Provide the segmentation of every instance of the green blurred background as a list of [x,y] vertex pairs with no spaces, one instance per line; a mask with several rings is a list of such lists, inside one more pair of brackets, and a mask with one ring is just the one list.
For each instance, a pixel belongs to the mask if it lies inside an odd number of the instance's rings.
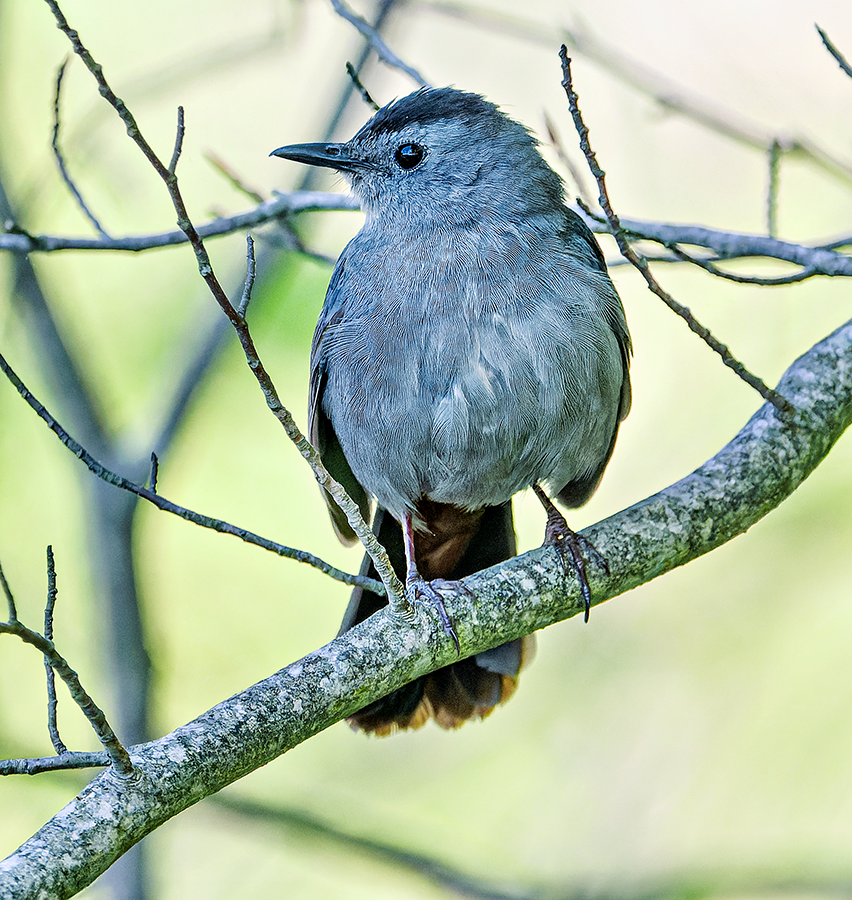
[[[595,610],[587,627],[578,618],[547,630],[512,702],[484,722],[447,734],[434,727],[380,741],[355,735],[341,723],[224,792],[227,797],[309,815],[346,832],[396,845],[522,895],[697,893],[725,896],[846,894],[852,882],[852,443],[847,436],[792,498],[749,532],[709,556]],[[818,42],[814,21],[852,58],[852,6],[846,0],[689,3],[482,1],[477,4],[399,3],[384,32],[393,49],[434,83],[482,92],[543,137],[546,111],[576,165],[582,165],[562,91],[557,51],[568,27],[586,40],[572,55],[581,106],[620,215],[760,233],[765,227],[767,154],[676,111],[643,88],[691,98],[733,127],[770,138],[804,138],[851,165],[852,84]],[[205,158],[213,152],[263,195],[298,186],[303,170],[266,155],[284,143],[320,139],[346,84],[344,63],[361,55],[362,39],[324,1],[66,0],[62,8],[162,156],[170,157],[177,104],[186,108],[187,133],[179,175],[195,223],[252,205]],[[153,662],[152,729],[163,734],[333,637],[348,591],[309,569],[148,508],[138,509],[133,536],[147,647]],[[186,247],[139,254],[61,253],[32,259],[48,300],[121,448],[144,457],[187,359],[218,314]],[[354,572],[360,555],[336,544],[312,477],[268,411],[234,339],[229,337],[161,464],[160,491],[169,499],[319,555]],[[57,644],[110,714],[112,684],[104,666],[99,584],[91,564],[88,475],[3,380],[0,384],[0,558],[25,622],[38,627],[45,595],[44,546],[54,545],[59,577]],[[599,492],[570,522],[579,529],[647,496],[691,471],[728,442],[760,401],[623,267],[612,269],[634,337],[634,404]],[[448,889],[431,878],[305,828],[254,819],[213,799],[191,809],[146,839],[155,897],[439,897]],[[25,227],[36,234],[91,234],[59,178],[50,150],[53,83],[68,46],[44,3],[0,0],[0,175]],[[753,369],[773,385],[793,359],[852,315],[849,284],[824,279],[776,289],[732,285],[690,268],[660,265],[658,278]],[[63,143],[69,167],[90,205],[115,236],[171,230],[175,218],[164,190],[76,59],[65,76]],[[310,338],[331,268],[293,253],[264,253],[264,280],[249,317],[259,349],[288,407],[304,422]],[[792,154],[782,160],[778,236],[800,242],[826,241],[851,230],[852,180]],[[0,758],[48,754],[41,659],[8,637],[0,643]],[[85,777],[59,773],[0,781],[0,857],[9,853],[77,793]],[[65,422],[27,322],[11,301],[10,259],[0,255],[0,347],[29,387]],[[308,245],[334,257],[359,225],[359,213],[302,216],[295,227]],[[218,274],[234,290],[243,276],[245,237],[237,234],[207,243]],[[372,58],[361,77],[380,103],[412,90],[412,83]],[[534,496],[521,495],[515,505],[523,550],[539,544],[544,523]],[[96,749],[89,729],[60,688],[62,734],[72,749]],[[344,140],[370,115],[355,99],[333,136]],[[270,250],[281,240],[269,226],[254,234]],[[97,884],[80,896],[106,899],[109,887]],[[324,174],[320,187],[342,189],[340,181]]]

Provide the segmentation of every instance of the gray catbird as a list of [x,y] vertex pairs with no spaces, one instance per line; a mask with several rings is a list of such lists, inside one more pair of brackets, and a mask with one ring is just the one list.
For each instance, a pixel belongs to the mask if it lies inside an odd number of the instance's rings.
[[[517,492],[533,485],[549,512],[546,539],[556,544],[576,569],[587,597],[581,543],[547,499],[542,482],[569,508],[582,505],[594,491],[613,450],[617,429],[630,407],[629,336],[623,311],[594,237],[579,216],[564,206],[561,180],[544,161],[528,131],[478,95],[451,89],[425,88],[385,106],[348,142],[293,145],[274,150],[274,156],[335,169],[347,176],[367,218],[338,260],[314,336],[311,359],[310,435],[329,470],[368,515],[371,495],[378,501],[374,529],[410,588],[441,602],[429,579],[457,579],[516,554],[510,499]],[[432,716],[443,727],[456,727],[469,718],[486,715],[512,693],[530,641],[514,641],[438,671],[362,709],[349,721],[356,727],[379,733],[420,725]],[[356,588],[340,631],[348,629],[385,604],[384,599]],[[332,521],[342,541],[355,539],[339,508],[329,499]]]

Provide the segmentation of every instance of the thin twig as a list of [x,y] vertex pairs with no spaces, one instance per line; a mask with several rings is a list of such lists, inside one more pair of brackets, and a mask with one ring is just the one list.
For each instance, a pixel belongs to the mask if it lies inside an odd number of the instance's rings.
[[150,491],[155,494],[157,493],[157,486],[159,466],[159,460],[156,452],[152,452],[150,455],[150,464],[151,462],[148,487]]
[[767,222],[767,234],[773,238],[777,237],[777,220],[778,198],[780,179],[780,163],[783,151],[780,142],[775,137],[770,145],[768,153],[768,179],[766,208]]
[[281,402],[276,389],[257,352],[246,321],[233,306],[215,274],[201,237],[189,217],[178,183],[176,173],[169,171],[142,134],[132,114],[124,102],[116,96],[107,81],[100,66],[82,43],[77,32],[70,27],[56,0],[45,0],[55,17],[59,28],[66,36],[97,82],[100,94],[115,110],[125,125],[127,132],[165,184],[177,214],[177,224],[186,235],[195,253],[199,271],[214,298],[230,321],[241,343],[247,362],[263,393],[268,406],[300,453],[311,467],[318,482],[345,514],[350,525],[374,563],[387,592],[391,608],[396,615],[411,619],[413,612],[402,585],[391,564],[386,552],[362,517],[358,506],[326,470],[316,450],[302,434],[290,413]]
[[8,623],[15,624],[18,622],[16,606],[13,595],[1,565],[0,566],[0,583],[7,601],[8,615]]
[[105,238],[109,238],[108,234],[91,211],[70,176],[65,164],[59,144],[59,138],[61,122],[60,107],[61,88],[68,61],[68,57],[59,68],[57,75],[54,99],[54,122],[52,142],[52,148],[62,179],[72,194],[81,210],[99,234]]
[[135,770],[129,755],[109,724],[104,713],[82,686],[78,676],[61,654],[57,651],[53,642],[19,622],[0,622],[0,633],[12,634],[39,650],[44,656],[46,661],[65,683],[72,697],[89,722],[102,745],[109,755],[117,773],[125,777],[133,775]]
[[44,772],[109,766],[110,762],[110,755],[104,751],[87,752],[71,751],[66,751],[61,754],[48,757],[34,758],[25,758],[0,760],[0,776],[19,775],[36,775]]
[[852,247],[852,235],[846,235],[835,240],[818,246],[813,249],[822,250],[828,250],[832,251],[847,247]]
[[581,172],[568,155],[554,124],[549,116],[545,111],[544,121],[549,140],[554,148],[560,160],[570,174],[579,195],[578,200],[587,205],[591,204],[591,199]]
[[840,67],[848,76],[852,77],[852,64],[849,63],[829,38],[826,32],[820,26],[815,24],[815,26],[825,47],[837,62]]
[[[0,578],[9,607],[9,620],[0,624],[0,634],[10,634],[33,646],[43,654],[46,666],[57,673],[66,685],[73,699],[90,723],[102,745],[109,755],[117,773],[126,777],[132,775],[135,770],[128,754],[109,724],[103,712],[81,685],[77,674],[57,650],[49,634],[52,630],[52,616],[55,599],[55,579],[52,550],[48,547],[48,564],[49,590],[47,606],[45,612],[45,635],[26,627],[17,617],[10,588],[0,567]],[[58,753],[66,752],[57,734],[54,743]]]
[[[44,663],[46,672],[48,705],[48,728],[51,741],[57,754],[67,753],[67,748],[61,739],[58,728],[57,717],[57,708],[58,704],[55,687],[54,671],[45,656]],[[49,641],[53,641],[53,617],[57,593],[55,564],[52,546],[48,545],[47,550],[47,562],[48,590],[44,616],[44,636]]]
[[[250,187],[233,169],[228,163],[215,153],[208,151],[203,154],[207,160],[233,187],[253,200],[256,204],[262,204],[265,198],[261,192],[255,188]],[[198,232],[202,233],[201,227]]]
[[406,74],[420,86],[426,86],[428,83],[418,71],[406,63],[390,50],[376,29],[352,11],[340,0],[330,0],[332,7],[336,13],[351,24],[366,38],[381,60],[391,67],[396,68]]
[[[852,257],[823,246],[811,247],[775,239],[765,235],[746,234],[690,225],[674,225],[663,223],[620,218],[620,224],[627,237],[654,241],[665,246],[685,244],[710,250],[722,260],[728,260],[759,257],[778,260],[813,270],[814,274],[830,276],[852,276]],[[605,221],[604,217],[591,216],[591,223]],[[603,230],[599,225],[595,230],[613,233],[608,223]],[[846,238],[839,246],[846,246]]]
[[330,577],[348,585],[359,585],[380,595],[384,594],[384,587],[373,579],[343,572],[309,553],[284,546],[226,522],[203,515],[170,502],[152,490],[137,484],[109,470],[99,462],[62,427],[51,414],[29,390],[0,353],[0,368],[22,397],[60,440],[92,473],[106,482],[151,502],[156,507],[200,526],[233,536],[283,557],[311,565]]
[[254,241],[250,232],[246,237],[247,272],[243,290],[238,310],[241,317],[245,318],[251,298],[256,275],[256,262],[254,248]]
[[346,70],[355,88],[359,93],[362,99],[374,112],[379,110],[379,105],[372,97],[361,81],[359,76],[355,68],[351,62],[346,61]]
[[184,110],[183,106],[178,106],[177,113],[177,122],[175,142],[173,153],[169,164],[168,171],[171,175],[175,174],[177,166],[182,150],[185,131]]
[[806,267],[790,275],[784,276],[773,276],[738,275],[721,269],[714,264],[720,259],[711,260],[695,257],[685,252],[677,245],[666,242],[664,246],[668,247],[679,260],[692,264],[701,268],[717,277],[742,284],[750,284],[762,286],[782,286],[801,282],[819,274],[813,267]]
[[604,173],[589,142],[589,131],[582,118],[578,104],[578,98],[573,88],[567,49],[563,43],[559,53],[562,64],[563,78],[562,84],[567,96],[572,117],[580,139],[580,144],[599,189],[599,201],[621,252],[642,274],[650,290],[663,300],[667,306],[684,319],[690,329],[705,341],[739,377],[755,389],[766,400],[772,403],[780,412],[789,415],[794,409],[788,401],[745,368],[730,352],[728,348],[714,337],[705,326],[698,322],[688,309],[680,304],[660,286],[650,271],[647,260],[637,254],[630,245],[618,217],[611,204],[606,186]]

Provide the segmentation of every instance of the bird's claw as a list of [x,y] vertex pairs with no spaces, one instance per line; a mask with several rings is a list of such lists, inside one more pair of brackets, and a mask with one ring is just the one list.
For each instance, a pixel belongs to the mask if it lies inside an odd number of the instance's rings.
[[457,654],[460,655],[460,644],[457,635],[445,606],[443,599],[436,589],[435,585],[445,586],[470,593],[468,589],[459,582],[437,579],[431,583],[418,575],[407,579],[406,584],[410,600],[415,606],[425,601],[431,604],[435,608],[444,631],[452,640],[455,646]]
[[584,606],[584,621],[588,623],[591,607],[591,592],[586,572],[586,560],[583,553],[588,555],[600,569],[609,575],[609,567],[606,560],[588,539],[570,529],[562,516],[557,512],[556,516],[549,515],[545,535],[545,543],[553,546],[559,554],[567,573],[569,566],[576,576],[579,583]]

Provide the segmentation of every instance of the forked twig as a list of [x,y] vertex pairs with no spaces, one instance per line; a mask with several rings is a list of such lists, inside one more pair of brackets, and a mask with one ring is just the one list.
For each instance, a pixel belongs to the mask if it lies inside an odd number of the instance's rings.
[[[6,596],[9,610],[9,620],[0,623],[0,634],[10,634],[33,646],[43,654],[46,665],[56,672],[66,685],[74,701],[86,717],[108,755],[117,774],[125,778],[133,776],[136,771],[128,753],[109,724],[104,713],[82,686],[78,675],[58,651],[50,638],[26,626],[18,619],[11,591],[0,566],[0,583]],[[52,614],[52,602],[49,595],[48,603],[50,610],[45,612],[46,624],[50,621]],[[60,754],[67,753],[60,740],[61,751],[54,740],[54,745]],[[52,741],[55,736],[51,730]]]

